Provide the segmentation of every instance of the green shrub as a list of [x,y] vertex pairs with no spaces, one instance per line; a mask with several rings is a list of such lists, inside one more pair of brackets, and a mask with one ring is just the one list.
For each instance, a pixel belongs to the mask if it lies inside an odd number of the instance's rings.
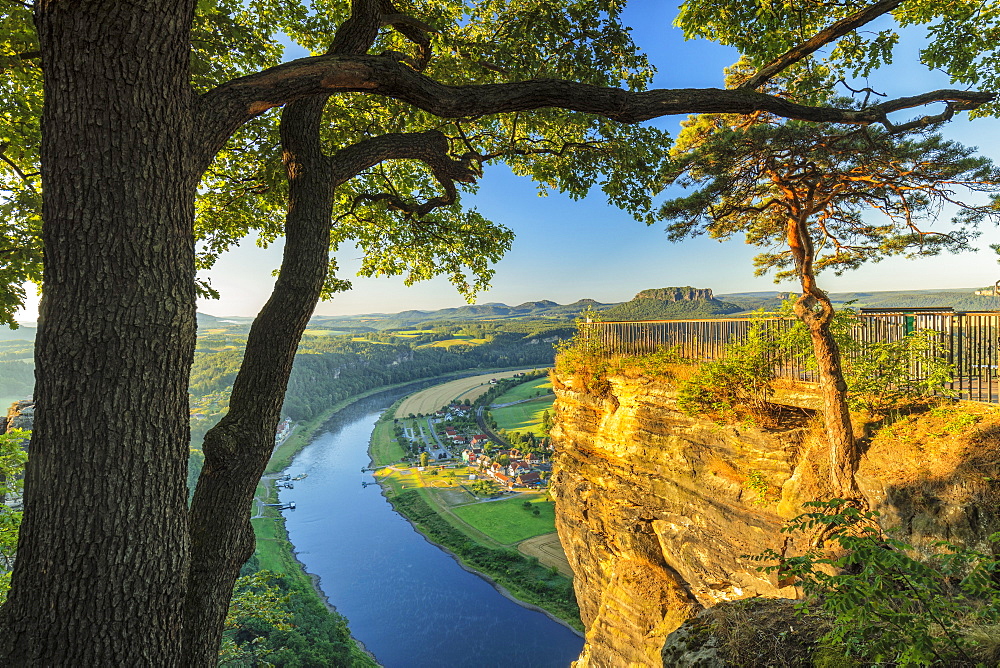
[[769,423],[774,408],[769,400],[773,392],[771,385],[776,378],[779,367],[794,356],[801,354],[803,325],[797,323],[785,327],[785,321],[768,318],[760,312],[752,322],[745,341],[728,345],[724,357],[702,364],[694,375],[680,386],[678,398],[678,407],[690,415],[702,415],[719,419],[750,419],[756,422]]
[[895,341],[869,343],[860,348],[846,366],[847,381],[850,389],[849,404],[853,410],[863,409],[872,412],[886,412],[897,408],[917,398],[936,394],[948,396],[951,392],[946,388],[953,375],[953,367],[939,351],[935,332],[931,330],[920,330]]
[[[913,546],[884,535],[877,522],[877,513],[860,510],[841,499],[824,502],[816,501],[804,505],[817,509],[794,518],[782,531],[808,532],[835,546],[833,555],[814,549],[801,556],[785,558],[770,549],[754,559],[777,562],[759,569],[764,572],[797,577],[797,584],[833,618],[833,629],[823,637],[823,643],[837,652],[868,664],[908,666],[995,666],[996,627],[1000,620],[1000,563],[994,555],[946,542],[936,543],[939,553],[925,561],[912,558]],[[1000,535],[994,534],[989,540],[1000,543]]]

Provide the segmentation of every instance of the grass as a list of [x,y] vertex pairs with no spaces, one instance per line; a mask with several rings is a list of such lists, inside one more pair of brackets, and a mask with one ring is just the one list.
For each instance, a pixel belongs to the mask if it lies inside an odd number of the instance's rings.
[[389,342],[383,341],[372,340],[368,338],[364,337],[352,337],[352,341],[361,342],[365,342],[373,344],[384,345],[395,345]]
[[371,437],[369,450],[373,466],[381,466],[400,461],[407,454],[399,444],[394,435],[394,424],[391,417],[394,412],[390,407],[383,415],[376,424]]
[[554,402],[554,396],[549,396],[503,408],[490,409],[490,414],[500,428],[510,431],[530,432],[539,437],[545,436],[542,430],[542,414],[547,410],[552,414],[552,406]]
[[307,336],[323,337],[327,336],[340,335],[346,333],[343,331],[324,329],[304,329],[303,334]]
[[[521,495],[507,500],[471,504],[454,508],[453,512],[460,518],[472,526],[500,543],[508,545],[530,538],[555,531],[553,502],[543,501],[544,495]],[[526,501],[534,501],[531,508],[542,511],[536,516],[522,505]]]
[[[288,538],[284,519],[274,507],[265,507],[263,511],[264,517],[251,520],[256,539],[255,553],[261,568],[285,575],[287,579],[302,586],[305,591],[314,591],[310,580],[293,554],[293,547]],[[278,500],[272,484],[262,482],[257,489],[257,496],[263,499],[265,503],[274,503]]]
[[547,394],[552,394],[552,381],[547,377],[546,377],[520,384],[512,388],[494,400],[493,404],[500,404],[523,400],[535,397],[536,393]]

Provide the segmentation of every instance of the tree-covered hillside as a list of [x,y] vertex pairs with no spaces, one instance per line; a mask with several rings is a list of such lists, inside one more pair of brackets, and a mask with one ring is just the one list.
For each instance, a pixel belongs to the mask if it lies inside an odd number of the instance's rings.
[[[283,413],[297,421],[311,419],[336,402],[374,388],[466,369],[545,365],[553,363],[555,342],[570,337],[576,331],[573,325],[526,321],[466,322],[436,323],[434,329],[426,330],[372,332],[361,336],[342,335],[306,336],[300,345],[286,394]],[[192,371],[190,390],[192,397],[192,436],[195,443],[226,407],[226,398],[242,358],[239,333],[216,331],[199,339],[199,349]],[[437,342],[452,343],[440,347]]]
[[[26,399],[32,396],[34,381],[34,370],[31,364],[21,361],[0,361],[0,397]],[[6,413],[7,406],[0,406],[0,414]]]

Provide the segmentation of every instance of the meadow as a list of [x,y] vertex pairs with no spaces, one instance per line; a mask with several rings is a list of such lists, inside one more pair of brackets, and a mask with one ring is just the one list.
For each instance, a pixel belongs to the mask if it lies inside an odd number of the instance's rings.
[[[502,544],[509,545],[533,537],[554,532],[554,504],[550,501],[545,501],[545,495],[524,493],[509,499],[471,504],[456,507],[451,510],[461,519]],[[531,509],[524,507],[525,501],[531,502]],[[541,513],[536,516],[532,511],[537,508]]]
[[548,377],[544,377],[517,385],[498,397],[493,402],[494,405],[498,405],[532,398],[539,394],[544,395],[551,395],[552,391],[552,382]]
[[507,407],[490,409],[490,414],[496,422],[498,427],[510,431],[530,432],[539,438],[545,436],[542,427],[542,417],[546,409],[551,414],[553,410],[554,396],[550,395]]

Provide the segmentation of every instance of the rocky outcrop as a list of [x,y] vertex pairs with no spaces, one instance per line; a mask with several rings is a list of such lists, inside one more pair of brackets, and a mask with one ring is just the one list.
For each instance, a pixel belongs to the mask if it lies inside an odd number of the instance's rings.
[[700,289],[689,286],[682,287],[672,287],[642,290],[634,296],[633,300],[650,299],[672,302],[679,301],[700,301],[713,299],[713,293],[712,289]]
[[6,416],[0,417],[0,433],[5,433],[10,430],[19,429],[31,431],[33,425],[35,404],[32,400],[21,400],[12,404],[8,410]]
[[[785,521],[802,512],[802,502],[827,496],[826,448],[815,423],[770,432],[743,425],[720,425],[686,416],[676,410],[672,386],[647,378],[611,377],[590,391],[582,378],[555,378],[557,427],[552,431],[556,450],[552,489],[556,502],[557,530],[571,565],[587,641],[577,668],[674,665],[662,657],[667,636],[690,617],[721,602],[757,596],[795,598],[800,594],[790,583],[756,571],[759,562],[749,558],[769,548],[787,556],[804,552],[806,539],[779,532]],[[963,475],[960,463],[976,460],[970,451],[955,455],[955,465],[930,482],[917,464],[901,464],[901,453],[888,446],[884,452],[872,448],[858,476],[871,505],[918,543],[948,536],[977,541],[997,527],[997,491],[987,475]]]

